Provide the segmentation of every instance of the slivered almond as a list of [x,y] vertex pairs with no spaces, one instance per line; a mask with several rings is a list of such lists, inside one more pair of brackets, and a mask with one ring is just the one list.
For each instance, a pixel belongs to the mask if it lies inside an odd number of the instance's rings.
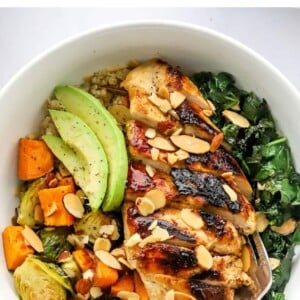
[[42,242],[38,236],[29,226],[25,225],[23,231],[22,229],[22,234],[24,238],[33,249],[39,253],[44,251],[43,243]]
[[98,287],[92,286],[90,289],[90,297],[91,295],[92,299],[96,299],[102,296],[103,294],[102,290]]
[[248,272],[251,266],[252,258],[251,251],[248,245],[245,245],[242,249],[241,259],[243,264],[243,270],[244,272]]
[[152,230],[158,225],[158,221],[156,220],[154,220],[150,225],[148,228],[148,230]]
[[183,130],[183,127],[181,127],[177,129],[171,134],[175,136],[180,135]]
[[153,128],[149,128],[145,131],[145,135],[147,138],[151,138],[151,139],[155,137],[156,135],[156,130]]
[[85,271],[82,275],[82,276],[84,279],[88,279],[92,280],[94,277],[94,271],[91,269],[89,269]]
[[177,91],[174,91],[170,93],[170,100],[172,108],[175,109],[183,103],[186,98],[187,97],[183,94]]
[[176,154],[174,153],[167,153],[167,159],[169,164],[171,165],[175,164],[178,160],[178,158]]
[[174,300],[196,300],[196,298],[191,295],[187,294],[182,292],[174,291]]
[[44,222],[44,218],[43,211],[40,204],[37,204],[34,209],[34,219],[38,224],[42,224]]
[[125,251],[124,249],[119,247],[120,248],[116,248],[114,249],[110,252],[113,256],[118,257],[125,257]]
[[118,257],[118,260],[121,264],[125,266],[131,270],[134,270],[135,269],[134,266],[133,266],[128,262],[130,261],[127,261],[124,257],[120,257],[119,259]]
[[297,224],[297,222],[293,219],[291,218],[286,221],[280,226],[271,226],[271,230],[280,234],[281,234],[285,236],[290,234],[294,232],[296,228]]
[[158,160],[160,152],[159,149],[158,149],[154,147],[152,147],[150,151],[151,152],[151,156],[152,160]]
[[110,237],[111,240],[115,241],[119,239],[120,237],[119,229],[116,221],[115,220],[114,218],[112,221],[112,224],[110,224],[114,226],[114,230]]
[[149,199],[145,197],[138,197],[135,202],[136,205],[139,213],[140,214],[143,216],[147,216],[151,214],[155,211],[155,206],[153,202]]
[[156,236],[155,236],[152,234],[142,240],[138,245],[141,249],[142,248],[148,244],[149,243],[154,243],[160,241],[160,237]]
[[66,250],[61,253],[59,255],[56,260],[59,264],[60,263],[66,262],[72,259],[72,256],[70,252]]
[[279,267],[281,263],[281,261],[279,259],[270,257],[269,259],[270,265],[272,271]]
[[173,143],[174,144],[178,147],[190,153],[199,154],[205,153],[209,151],[210,149],[210,144],[207,142],[201,139],[197,138],[187,135],[181,135],[177,136],[171,136],[170,138]]
[[191,209],[185,208],[181,210],[180,215],[181,219],[185,222],[184,223],[192,228],[197,230],[202,228],[204,226],[204,222],[200,215],[194,213]]
[[213,115],[213,111],[211,110],[203,109],[202,111],[205,116],[209,117]]
[[138,244],[138,243],[142,241],[142,239],[139,233],[135,233],[126,241],[125,242],[125,246],[128,247],[133,247]]
[[59,163],[58,168],[58,170],[62,177],[66,177],[71,175],[70,173],[65,166],[61,163]]
[[49,179],[48,186],[50,188],[52,188],[57,187],[58,183],[58,179],[55,177],[53,178],[50,180]]
[[119,292],[118,292],[116,296],[122,300],[140,300],[140,296],[137,293],[133,292],[125,291],[121,291]]
[[155,207],[155,210],[159,209],[165,206],[166,204],[166,199],[165,195],[162,191],[157,189],[153,189],[153,190],[148,191],[145,195],[146,198],[151,200]]
[[108,238],[104,238],[100,237],[95,240],[94,246],[93,248],[94,252],[98,250],[110,251],[111,247],[111,243],[109,239]]
[[237,201],[238,199],[237,193],[227,184],[223,184],[223,188],[226,193],[229,197],[231,201]]
[[154,176],[156,171],[152,166],[147,164],[145,168],[146,171],[149,176],[152,177]]
[[169,290],[165,295],[164,300],[175,300],[175,294],[173,289]]
[[56,212],[58,208],[56,203],[54,201],[53,203],[52,201],[51,206],[47,207],[47,211],[45,213],[45,217],[49,217],[50,216]]
[[172,109],[170,102],[168,100],[164,99],[153,93],[148,98],[150,101],[151,102],[155,105],[164,113],[166,113]]
[[246,118],[239,114],[233,111],[228,110],[224,110],[222,113],[223,116],[232,123],[237,126],[243,128],[248,128],[250,125],[249,121]]
[[168,99],[170,98],[170,94],[168,88],[165,86],[161,86],[159,89],[157,95],[158,93],[158,96],[164,99]]
[[150,139],[146,142],[151,146],[161,150],[170,151],[175,151],[176,149],[172,143],[167,139],[162,137],[156,136],[155,138],[151,139]]
[[211,152],[214,152],[219,148],[223,141],[224,135],[222,132],[214,136],[211,142],[210,149]]
[[67,241],[73,245],[74,246],[78,248],[84,248],[86,243],[87,245],[89,241],[89,236],[87,235],[81,235],[73,234],[69,234],[67,237]]
[[115,229],[114,225],[110,224],[108,225],[102,225],[99,230],[99,234],[102,236],[108,236],[112,235]]
[[110,267],[119,270],[123,269],[122,268],[119,262],[113,255],[106,251],[102,250],[97,250],[96,252],[95,250],[95,254],[101,261],[101,262]]
[[158,226],[157,226],[152,230],[152,234],[153,236],[158,238],[160,242],[161,241],[164,241],[170,239],[171,237],[166,229],[164,229]]
[[189,153],[181,149],[180,149],[175,152],[175,153],[178,158],[179,161],[187,159],[189,157]]
[[212,268],[213,264],[213,259],[210,253],[207,249],[207,248],[202,245],[198,245],[195,250],[197,259],[199,266],[201,266],[204,270],[208,270]]
[[175,110],[172,110],[169,112],[171,116],[175,119],[179,121],[180,119],[180,118]]
[[269,224],[269,222],[265,214],[261,212],[256,212],[257,229],[257,231],[261,233],[262,231],[263,233],[268,226]]
[[67,193],[63,198],[63,202],[66,209],[70,214],[79,219],[83,217],[84,212],[84,208],[82,203],[80,199],[76,194],[72,193]]
[[215,112],[216,111],[216,107],[215,106],[212,102],[213,101],[207,100],[207,104],[208,103],[210,108],[212,112]]

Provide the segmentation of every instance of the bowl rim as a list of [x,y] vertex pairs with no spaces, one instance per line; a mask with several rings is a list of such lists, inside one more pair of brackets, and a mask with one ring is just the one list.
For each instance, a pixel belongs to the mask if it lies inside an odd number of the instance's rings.
[[300,101],[300,92],[292,82],[276,67],[269,61],[260,54],[240,41],[228,35],[218,31],[217,30],[191,23],[182,21],[155,19],[143,19],[139,20],[133,20],[110,23],[90,28],[89,29],[80,31],[55,43],[35,56],[26,63],[6,82],[0,90],[0,101],[2,97],[19,78],[30,69],[48,56],[66,46],[66,45],[74,43],[79,40],[94,34],[109,31],[114,31],[120,29],[146,26],[151,27],[155,26],[160,27],[171,27],[180,29],[191,30],[195,32],[201,32],[207,35],[209,35],[222,40],[226,43],[236,47],[243,51],[245,53],[253,57],[268,68],[270,72],[277,76]]

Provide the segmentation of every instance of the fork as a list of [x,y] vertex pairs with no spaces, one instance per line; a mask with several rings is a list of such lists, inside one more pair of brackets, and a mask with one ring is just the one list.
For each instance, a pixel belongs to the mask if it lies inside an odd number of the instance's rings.
[[272,273],[269,262],[268,255],[260,236],[256,231],[255,233],[247,238],[248,243],[251,247],[252,251],[252,261],[249,273],[254,282],[254,287],[248,288],[244,288],[240,290],[237,299],[248,300],[261,300],[263,297],[269,290],[272,284]]

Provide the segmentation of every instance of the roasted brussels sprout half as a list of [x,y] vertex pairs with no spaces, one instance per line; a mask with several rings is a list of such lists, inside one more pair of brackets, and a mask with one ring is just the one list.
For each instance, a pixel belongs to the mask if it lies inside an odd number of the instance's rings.
[[19,212],[17,220],[17,223],[21,225],[26,225],[31,227],[35,226],[36,222],[35,217],[34,219],[34,214],[36,206],[39,202],[38,197],[38,192],[45,184],[45,178],[39,178],[31,183],[26,191],[21,193],[20,198],[20,205]]
[[15,285],[17,292],[22,300],[67,300],[67,290],[73,293],[72,287],[69,281],[61,269],[53,264],[49,264],[42,261],[33,256],[29,256],[22,265],[18,267],[15,271],[13,276]]
[[60,227],[56,228],[52,227],[51,228],[47,227],[37,232],[43,244],[44,248],[42,255],[44,257],[51,261],[56,261],[59,255],[64,251],[71,251],[72,247],[72,246],[67,240],[67,236],[73,231],[68,227]]

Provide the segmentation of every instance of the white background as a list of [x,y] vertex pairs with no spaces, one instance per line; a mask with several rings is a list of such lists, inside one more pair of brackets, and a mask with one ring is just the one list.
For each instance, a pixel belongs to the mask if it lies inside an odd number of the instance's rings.
[[[262,55],[274,65],[300,90],[300,9],[294,8],[171,8],[164,7],[154,8],[84,8],[0,8],[0,88],[24,65],[37,55],[56,43],[81,31],[99,26],[128,20],[149,19],[179,20],[211,28],[228,35],[242,42]],[[186,45],[191,48],[194,45]]]

